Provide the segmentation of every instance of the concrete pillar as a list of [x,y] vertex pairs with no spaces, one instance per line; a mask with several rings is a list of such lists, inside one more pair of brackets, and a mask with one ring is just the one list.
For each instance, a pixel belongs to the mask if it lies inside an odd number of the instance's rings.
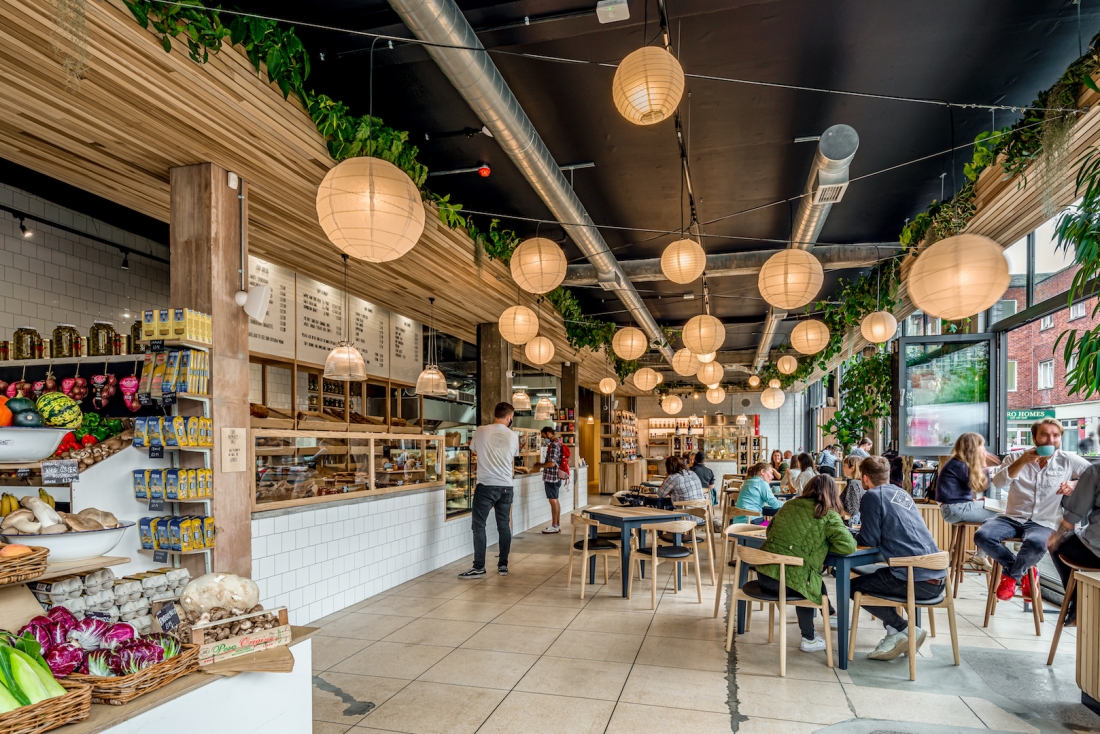
[[513,391],[511,373],[513,366],[512,345],[503,339],[500,334],[498,323],[479,323],[477,327],[478,349],[477,392],[477,416],[479,425],[485,425],[493,422],[493,409],[500,402],[510,402]]
[[563,409],[573,409],[575,417],[579,418],[579,363],[566,363],[562,366],[561,389],[558,408]]
[[[222,472],[222,430],[227,428],[249,429],[248,318],[241,307],[233,299],[240,286],[242,202],[237,193],[243,193],[244,215],[247,222],[247,192],[239,179],[236,190],[229,187],[227,170],[210,163],[171,168],[170,262],[170,303],[173,308],[184,307],[211,315],[213,330],[210,415],[214,425],[214,447],[210,454],[214,490],[213,511],[218,535],[212,569],[248,577],[251,573],[252,447],[243,471]],[[181,466],[202,466],[203,454],[181,451]],[[201,404],[183,399],[180,403],[180,414],[201,414]],[[203,572],[199,555],[186,560],[199,562],[197,568],[188,563],[192,573]],[[201,515],[201,505],[183,509]]]

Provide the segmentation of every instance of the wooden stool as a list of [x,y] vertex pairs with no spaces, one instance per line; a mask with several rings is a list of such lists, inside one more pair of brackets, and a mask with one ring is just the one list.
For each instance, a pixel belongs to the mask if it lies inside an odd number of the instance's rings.
[[[985,616],[983,626],[988,627],[990,617],[994,616],[998,599],[996,592],[1002,577],[1003,570],[998,562],[991,558],[992,570],[989,575],[989,583]],[[1042,602],[1039,592],[1037,568],[1033,567],[1027,571],[1031,581],[1031,598],[1032,612],[1037,636],[1041,636],[1041,625],[1043,618]],[[1022,543],[1022,538],[1009,538],[1002,541],[1002,544],[1013,542]]]
[[1070,577],[1066,586],[1063,603],[1061,607],[1047,662],[1048,667],[1052,664],[1056,654],[1061,634],[1064,626],[1069,604],[1075,594],[1077,581],[1076,576],[1078,571],[1089,572],[1100,571],[1100,569],[1084,567],[1069,560],[1059,553],[1059,559],[1071,569]]
[[[957,598],[959,584],[965,570],[967,550],[968,529],[980,527],[983,523],[979,521],[954,523],[951,546],[951,567],[953,571],[953,598]],[[980,574],[990,575],[990,571],[975,568],[972,572]]]

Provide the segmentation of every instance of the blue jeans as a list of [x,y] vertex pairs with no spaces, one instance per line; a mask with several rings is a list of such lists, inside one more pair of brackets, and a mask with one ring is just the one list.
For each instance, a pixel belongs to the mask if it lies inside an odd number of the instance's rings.
[[472,529],[474,549],[473,569],[484,569],[487,543],[485,528],[490,509],[495,509],[499,540],[498,567],[507,567],[511,540],[510,523],[510,508],[513,500],[514,486],[489,486],[477,484],[474,491],[472,517]]
[[[1025,573],[1037,563],[1047,550],[1047,541],[1054,530],[1031,521],[1022,521],[1015,519],[1002,516],[985,521],[975,534],[975,546],[985,552],[988,557],[1002,566],[1004,575],[1010,576],[1018,583]],[[1015,555],[1004,546],[1002,541],[1012,537],[1023,538],[1019,554]]]

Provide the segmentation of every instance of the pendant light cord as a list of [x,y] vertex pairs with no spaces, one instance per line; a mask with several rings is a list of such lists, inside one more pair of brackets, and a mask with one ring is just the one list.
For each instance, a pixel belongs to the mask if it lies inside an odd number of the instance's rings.
[[348,261],[349,255],[346,253],[342,253],[342,257],[344,265],[345,285],[345,315],[346,323],[345,342],[349,348],[352,344],[350,337],[350,294],[348,290]]

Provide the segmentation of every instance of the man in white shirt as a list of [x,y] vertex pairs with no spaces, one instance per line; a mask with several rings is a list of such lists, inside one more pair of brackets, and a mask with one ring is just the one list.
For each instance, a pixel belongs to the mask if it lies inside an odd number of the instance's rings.
[[[1046,552],[1048,539],[1061,521],[1061,496],[1072,492],[1077,478],[1091,465],[1088,461],[1074,454],[1061,451],[1062,426],[1056,419],[1046,418],[1031,426],[1034,446],[1026,451],[1010,453],[992,473],[990,479],[992,486],[1009,490],[1005,515],[987,520],[975,534],[976,547],[1001,565],[1003,570],[1002,580],[996,592],[999,599],[1006,602],[1015,596],[1017,584],[1022,581],[1022,593],[1026,599],[1031,595],[1029,571]],[[1002,544],[1005,539],[1022,538],[1021,551],[1016,556]]]
[[477,473],[472,512],[472,528],[474,551],[473,567],[459,575],[459,579],[482,578],[486,576],[485,561],[487,542],[485,528],[490,509],[495,510],[499,541],[498,573],[502,576],[508,575],[508,559],[511,539],[510,524],[510,512],[514,491],[513,476],[514,460],[518,453],[518,437],[510,428],[514,413],[513,405],[503,401],[494,407],[494,423],[476,428],[469,447],[477,456]]

